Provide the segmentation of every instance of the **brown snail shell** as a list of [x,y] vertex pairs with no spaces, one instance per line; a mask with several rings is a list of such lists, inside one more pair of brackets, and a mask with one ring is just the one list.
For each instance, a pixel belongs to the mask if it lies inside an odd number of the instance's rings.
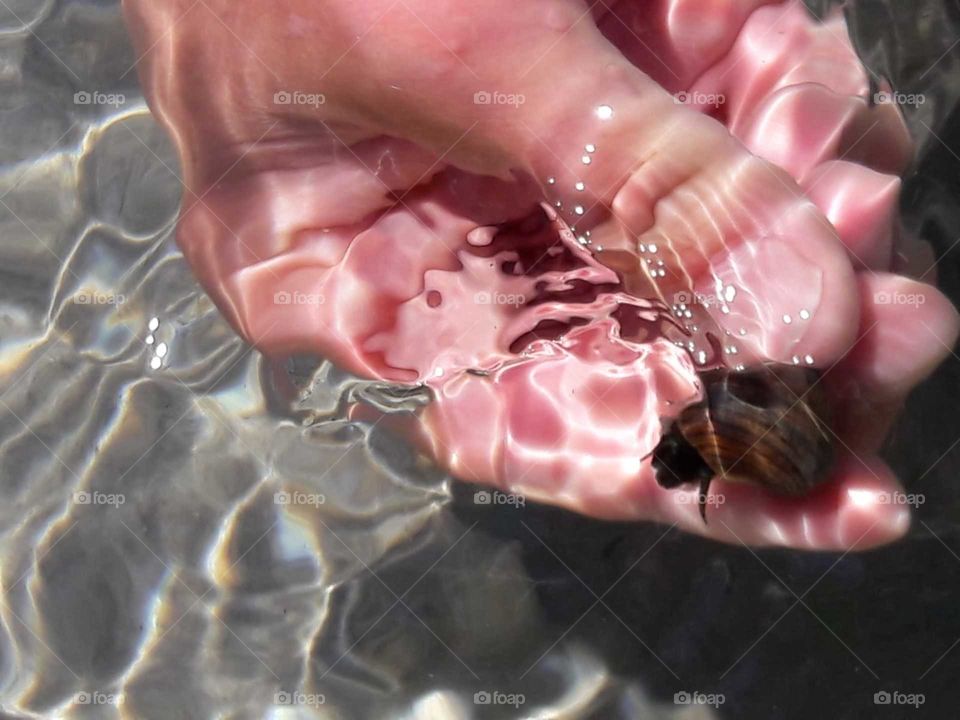
[[799,366],[770,363],[739,371],[721,368],[702,373],[703,396],[700,401],[685,408],[670,425],[653,452],[652,462],[658,484],[668,489],[689,483],[698,483],[700,488],[700,511],[705,523],[707,492],[713,478],[756,484],[782,495],[801,496],[828,478],[834,459],[833,436],[829,428],[829,404],[817,370]]

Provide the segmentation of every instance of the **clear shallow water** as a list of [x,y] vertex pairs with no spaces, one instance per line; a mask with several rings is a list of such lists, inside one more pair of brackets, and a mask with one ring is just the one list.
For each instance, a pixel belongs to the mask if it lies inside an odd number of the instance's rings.
[[[955,357],[912,400],[887,453],[911,489],[928,498],[907,541],[867,555],[764,553],[706,543],[656,526],[600,523],[552,509],[476,506],[471,487],[452,484],[381,427],[345,422],[344,399],[358,394],[401,409],[416,404],[305,358],[276,368],[238,340],[193,280],[171,237],[179,198],[176,158],[143,104],[116,2],[7,2],[0,6],[0,465],[0,704],[10,717],[256,718],[683,717],[873,717],[875,691],[924,692],[923,718],[956,704],[960,622],[956,609],[960,553],[956,392],[960,363]],[[960,133],[950,120],[960,89],[957,12],[936,1],[906,8],[876,2],[852,4],[855,34],[871,69],[905,91],[926,93],[930,100],[908,118],[921,146],[921,160],[904,193],[906,221],[936,243],[944,288],[958,299],[957,210]],[[675,691],[725,694],[719,710],[674,705]],[[475,705],[476,692],[502,693],[498,705]]]

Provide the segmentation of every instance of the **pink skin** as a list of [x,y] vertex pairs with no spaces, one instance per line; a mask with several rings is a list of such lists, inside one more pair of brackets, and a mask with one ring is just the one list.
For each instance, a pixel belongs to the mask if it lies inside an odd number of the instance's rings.
[[[281,0],[259,1],[125,0],[124,9],[141,58],[140,74],[152,107],[179,147],[186,189],[177,239],[199,278],[240,334],[269,354],[320,352],[360,376],[429,384],[437,397],[420,418],[419,436],[434,457],[454,474],[602,518],[655,520],[724,541],[818,549],[863,549],[899,538],[909,526],[909,510],[881,499],[900,485],[874,454],[905,393],[934,369],[957,339],[958,315],[930,285],[883,272],[902,267],[924,274],[920,245],[899,238],[895,213],[900,173],[912,152],[897,110],[866,103],[867,80],[838,17],[818,26],[798,4],[772,4],[758,0],[625,0],[592,15],[580,0],[491,0],[468,7],[451,0]],[[665,491],[656,484],[647,456],[660,436],[662,422],[697,396],[694,357],[662,336],[652,299],[693,291],[715,300],[693,308],[694,321],[704,328],[733,333],[739,362],[813,357],[838,405],[839,462],[833,481],[803,500],[785,500],[750,486],[716,483],[711,491],[725,496],[703,525],[690,491]],[[592,233],[587,251],[569,230]],[[547,223],[537,207],[561,207]],[[479,92],[502,93],[489,104]]]

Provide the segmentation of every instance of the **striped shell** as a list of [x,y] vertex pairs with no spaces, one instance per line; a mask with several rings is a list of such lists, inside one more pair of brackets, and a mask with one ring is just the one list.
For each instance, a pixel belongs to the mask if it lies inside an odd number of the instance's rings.
[[723,368],[702,373],[703,397],[701,401],[684,409],[673,422],[653,453],[653,464],[659,485],[670,488],[689,483],[699,483],[701,491],[701,514],[705,517],[705,496],[713,477],[756,484],[783,495],[800,496],[827,479],[833,463],[834,451],[829,422],[829,404],[817,370],[792,365],[766,364],[738,372]]

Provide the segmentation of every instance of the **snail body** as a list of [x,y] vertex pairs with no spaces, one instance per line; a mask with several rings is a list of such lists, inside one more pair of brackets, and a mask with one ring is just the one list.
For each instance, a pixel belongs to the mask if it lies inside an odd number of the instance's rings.
[[828,479],[834,460],[833,435],[829,429],[830,407],[817,370],[798,366],[769,363],[741,371],[720,368],[702,373],[703,396],[700,401],[685,408],[671,423],[653,452],[652,462],[658,484],[665,488],[675,488],[688,483],[698,483],[700,490],[700,511],[705,523],[707,492],[714,478],[755,484],[782,495],[801,496]]

